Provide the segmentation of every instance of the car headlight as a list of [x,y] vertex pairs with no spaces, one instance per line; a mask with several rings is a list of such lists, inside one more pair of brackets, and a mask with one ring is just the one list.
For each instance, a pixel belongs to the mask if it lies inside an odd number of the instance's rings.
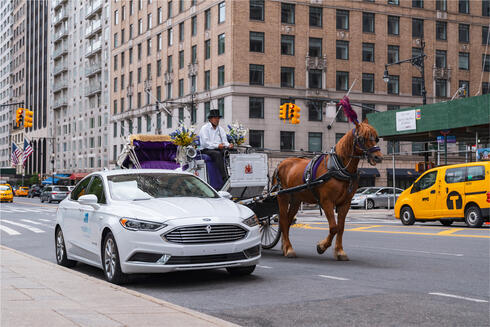
[[250,227],[254,227],[254,226],[258,225],[258,219],[256,215],[255,214],[250,217],[243,220],[242,222],[248,226]]
[[132,218],[128,218],[124,217],[120,219],[120,224],[125,228],[129,230],[136,231],[154,231],[158,230],[167,226],[166,224],[147,221]]

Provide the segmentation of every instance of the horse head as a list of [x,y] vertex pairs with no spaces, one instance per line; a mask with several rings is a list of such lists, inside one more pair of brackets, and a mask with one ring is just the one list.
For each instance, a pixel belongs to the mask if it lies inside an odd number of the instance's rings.
[[366,158],[371,165],[374,166],[378,163],[382,163],[383,156],[380,148],[376,145],[379,141],[378,135],[376,129],[369,124],[367,118],[361,123],[356,123],[356,127],[353,132],[355,140],[354,141],[354,150],[355,154]]

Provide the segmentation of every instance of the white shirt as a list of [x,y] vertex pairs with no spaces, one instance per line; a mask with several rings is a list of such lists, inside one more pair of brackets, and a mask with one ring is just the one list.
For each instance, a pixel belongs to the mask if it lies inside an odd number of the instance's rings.
[[210,122],[208,122],[202,126],[199,133],[200,143],[202,149],[217,149],[221,143],[226,147],[230,146],[227,139],[226,133],[224,129],[218,125],[215,129]]

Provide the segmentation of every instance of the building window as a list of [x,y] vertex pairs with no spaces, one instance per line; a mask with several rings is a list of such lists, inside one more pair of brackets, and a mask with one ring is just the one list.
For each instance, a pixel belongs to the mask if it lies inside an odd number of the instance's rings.
[[391,5],[399,5],[399,0],[387,0],[387,3]]
[[161,114],[159,111],[156,116],[156,128],[159,133],[160,133],[160,132],[162,125],[161,118]]
[[459,80],[459,88],[463,88],[463,92],[462,96],[465,97],[469,96],[470,87],[469,85],[469,81],[465,80]]
[[375,14],[373,13],[363,13],[363,32],[366,33],[374,33],[375,31]]
[[184,95],[184,81],[183,79],[179,79],[178,82],[178,97],[183,97]]
[[249,64],[249,81],[250,85],[264,85],[264,65]]
[[415,8],[424,8],[424,5],[423,0],[412,0],[412,7]]
[[281,3],[281,22],[285,24],[295,24],[295,5],[293,4],[285,3]]
[[183,42],[184,41],[185,33],[184,26],[184,22],[180,22],[182,23],[179,23],[179,42]]
[[173,98],[172,97],[172,83],[168,83],[167,86],[166,90],[167,90],[166,98],[169,99]]
[[439,40],[447,40],[447,23],[445,22],[440,21],[436,21],[436,39]]
[[114,12],[114,25],[118,25],[119,21],[119,12],[120,11],[116,10]]
[[490,94],[490,83],[488,82],[482,82],[482,94]]
[[[397,154],[400,153],[400,142],[398,141],[387,141],[387,153],[389,154],[393,154],[393,153]],[[394,147],[394,152],[393,150]]]
[[204,49],[205,51],[205,60],[209,59],[210,58],[211,50],[210,40],[209,39],[205,41]]
[[204,81],[204,90],[210,90],[210,70],[206,70],[205,72]]
[[489,42],[490,38],[489,31],[489,27],[487,26],[483,26],[482,29],[482,44],[485,45]]
[[151,117],[152,116],[148,115],[146,117],[146,124],[147,128],[146,131],[149,132],[151,131]]
[[347,91],[349,87],[349,72],[337,71],[336,74],[336,90],[343,90]]
[[423,38],[424,36],[424,21],[421,19],[417,19],[413,18],[412,21],[412,37],[415,38]]
[[376,111],[375,108],[375,104],[362,103],[362,121],[363,121],[367,118],[367,114],[372,113]]
[[118,79],[116,76],[114,79],[113,88],[113,92],[117,92]]
[[142,57],[142,45],[140,42],[137,46],[137,50],[138,54],[137,52],[138,57],[138,61],[140,61]]
[[308,151],[311,152],[322,152],[322,133],[316,132],[309,132],[308,135]]
[[218,35],[218,55],[220,55],[224,53],[225,51],[225,33]]
[[459,29],[458,27],[459,33],[459,42],[462,43],[469,43],[470,39],[470,35],[469,30],[470,30],[470,26],[466,24],[459,24]]
[[392,110],[396,110],[400,109],[400,106],[398,105],[387,105],[387,109],[388,111]]
[[197,34],[197,16],[193,16],[191,19],[191,35],[194,36]]
[[162,49],[163,45],[162,36],[160,32],[158,35],[157,33],[157,50],[159,53]]
[[443,12],[447,11],[447,0],[436,0],[436,10],[441,11],[445,11]]
[[160,102],[162,98],[161,86],[157,86],[156,91],[156,98],[158,102]]
[[204,14],[205,16],[205,30],[209,30],[211,25],[211,13],[210,9],[207,9]]
[[250,0],[250,20],[255,20],[264,21],[264,15],[265,7],[264,0]]
[[178,118],[179,122],[184,122],[185,117],[184,116],[184,108],[180,107],[182,108],[178,108]]
[[284,55],[294,55],[295,41],[295,40],[294,36],[288,35],[281,35],[281,54]]
[[226,14],[225,2],[220,2],[218,6],[218,23],[220,24],[224,22],[225,22]]
[[167,14],[167,18],[169,18],[173,17],[173,5],[172,1],[169,1],[168,4],[167,8],[168,8]]
[[388,34],[391,35],[399,35],[399,25],[400,17],[396,16],[388,16]]
[[311,121],[322,121],[322,103],[321,101],[317,102],[313,101],[309,101],[311,102],[308,102],[308,120]]
[[263,119],[264,117],[264,98],[262,97],[250,97],[249,100],[249,118],[258,118]]
[[482,0],[482,16],[489,17],[490,15],[490,0]]
[[197,45],[193,45],[191,48],[191,62],[192,64],[196,64],[197,62]]
[[374,74],[367,73],[363,73],[362,76],[362,91],[366,93],[374,93]]
[[182,50],[183,51],[179,51],[179,62],[178,60],[179,69],[183,69],[184,67],[184,51]]
[[435,64],[437,68],[446,68],[447,66],[447,59],[446,51],[444,50],[436,50],[436,57]]
[[139,19],[138,22],[138,35],[139,35],[143,33],[143,26],[142,19]]
[[322,7],[309,7],[309,25],[312,27],[322,27]]
[[125,42],[125,29],[122,29],[121,32],[121,44],[124,44]]
[[151,13],[147,15],[147,30],[150,30],[152,27],[152,17]]
[[224,98],[219,98],[218,101],[218,110],[220,115],[224,118],[225,114],[224,116]]
[[259,149],[263,149],[264,147],[264,131],[262,130],[249,130],[249,145],[254,148]]
[[345,30],[349,30],[349,11],[343,10],[336,10],[336,28],[338,29]]
[[119,69],[117,68],[118,66],[118,55],[115,55],[113,60],[113,64],[114,70],[115,70]]
[[129,64],[132,64],[133,62],[133,48],[130,48],[129,50],[129,54],[128,56]]
[[204,122],[207,122],[208,120],[208,118],[207,118],[210,111],[210,103],[209,101],[204,103]]
[[362,60],[365,61],[370,62],[374,62],[375,49],[373,43],[363,43],[362,46]]
[[290,67],[281,67],[281,87],[285,87],[294,88],[294,68]]
[[399,94],[399,76],[395,75],[389,75],[389,81],[387,85],[387,93],[390,94]]
[[311,69],[309,70],[308,71],[308,87],[311,89],[322,89],[322,70],[315,69]]
[[436,79],[436,97],[447,97],[447,80],[443,79]]
[[336,59],[348,60],[349,58],[349,41],[336,40]]
[[225,82],[225,66],[219,66],[218,69],[218,86],[223,86]]
[[469,70],[469,53],[460,52],[459,55],[459,69],[462,70]]
[[167,122],[166,127],[168,128],[172,128],[172,115],[168,114],[167,115]]
[[133,38],[133,24],[130,24],[129,27],[129,40],[132,40]]
[[147,42],[147,56],[150,56],[151,54],[151,50],[152,44],[151,39],[148,39]]
[[459,13],[468,14],[469,14],[469,0],[459,0],[459,4],[458,9],[459,7]]
[[160,6],[157,10],[157,15],[158,23],[159,25],[163,23],[163,11],[161,7]]
[[141,116],[137,118],[137,133],[141,133],[142,131],[142,118]]
[[336,144],[343,138],[344,134],[342,133],[336,133],[335,136],[335,142]]
[[118,109],[117,100],[114,100],[113,103],[113,113],[116,114],[118,113]]
[[167,57],[167,71],[169,72],[173,72],[173,64],[172,55],[171,55]]
[[295,136],[294,132],[285,131],[281,131],[280,134],[280,150],[283,151],[294,151],[295,145]]
[[490,72],[490,54],[488,55],[483,54],[482,57],[482,68],[484,72]]
[[118,33],[115,33],[114,36],[114,47],[117,48],[119,46],[118,41]]
[[322,39],[320,38],[309,38],[309,50],[308,55],[311,57],[321,57],[322,55]]
[[170,28],[167,30],[168,46],[172,46],[173,44],[173,28]]
[[142,96],[141,92],[138,92],[137,95],[137,108],[141,108],[142,106]]
[[183,12],[184,10],[184,0],[179,0],[179,13]]
[[262,32],[250,32],[250,51],[253,52],[264,52],[264,33]]
[[395,45],[388,45],[388,64],[394,63],[399,61],[399,46]]

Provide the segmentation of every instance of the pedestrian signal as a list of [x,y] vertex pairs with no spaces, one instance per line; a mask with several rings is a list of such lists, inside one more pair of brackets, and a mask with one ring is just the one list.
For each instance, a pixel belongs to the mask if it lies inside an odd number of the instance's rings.
[[19,127],[23,120],[23,116],[24,108],[18,108],[16,112],[16,126]]
[[30,110],[26,109],[25,112],[24,123],[24,127],[32,127],[33,125],[33,116],[34,112]]

